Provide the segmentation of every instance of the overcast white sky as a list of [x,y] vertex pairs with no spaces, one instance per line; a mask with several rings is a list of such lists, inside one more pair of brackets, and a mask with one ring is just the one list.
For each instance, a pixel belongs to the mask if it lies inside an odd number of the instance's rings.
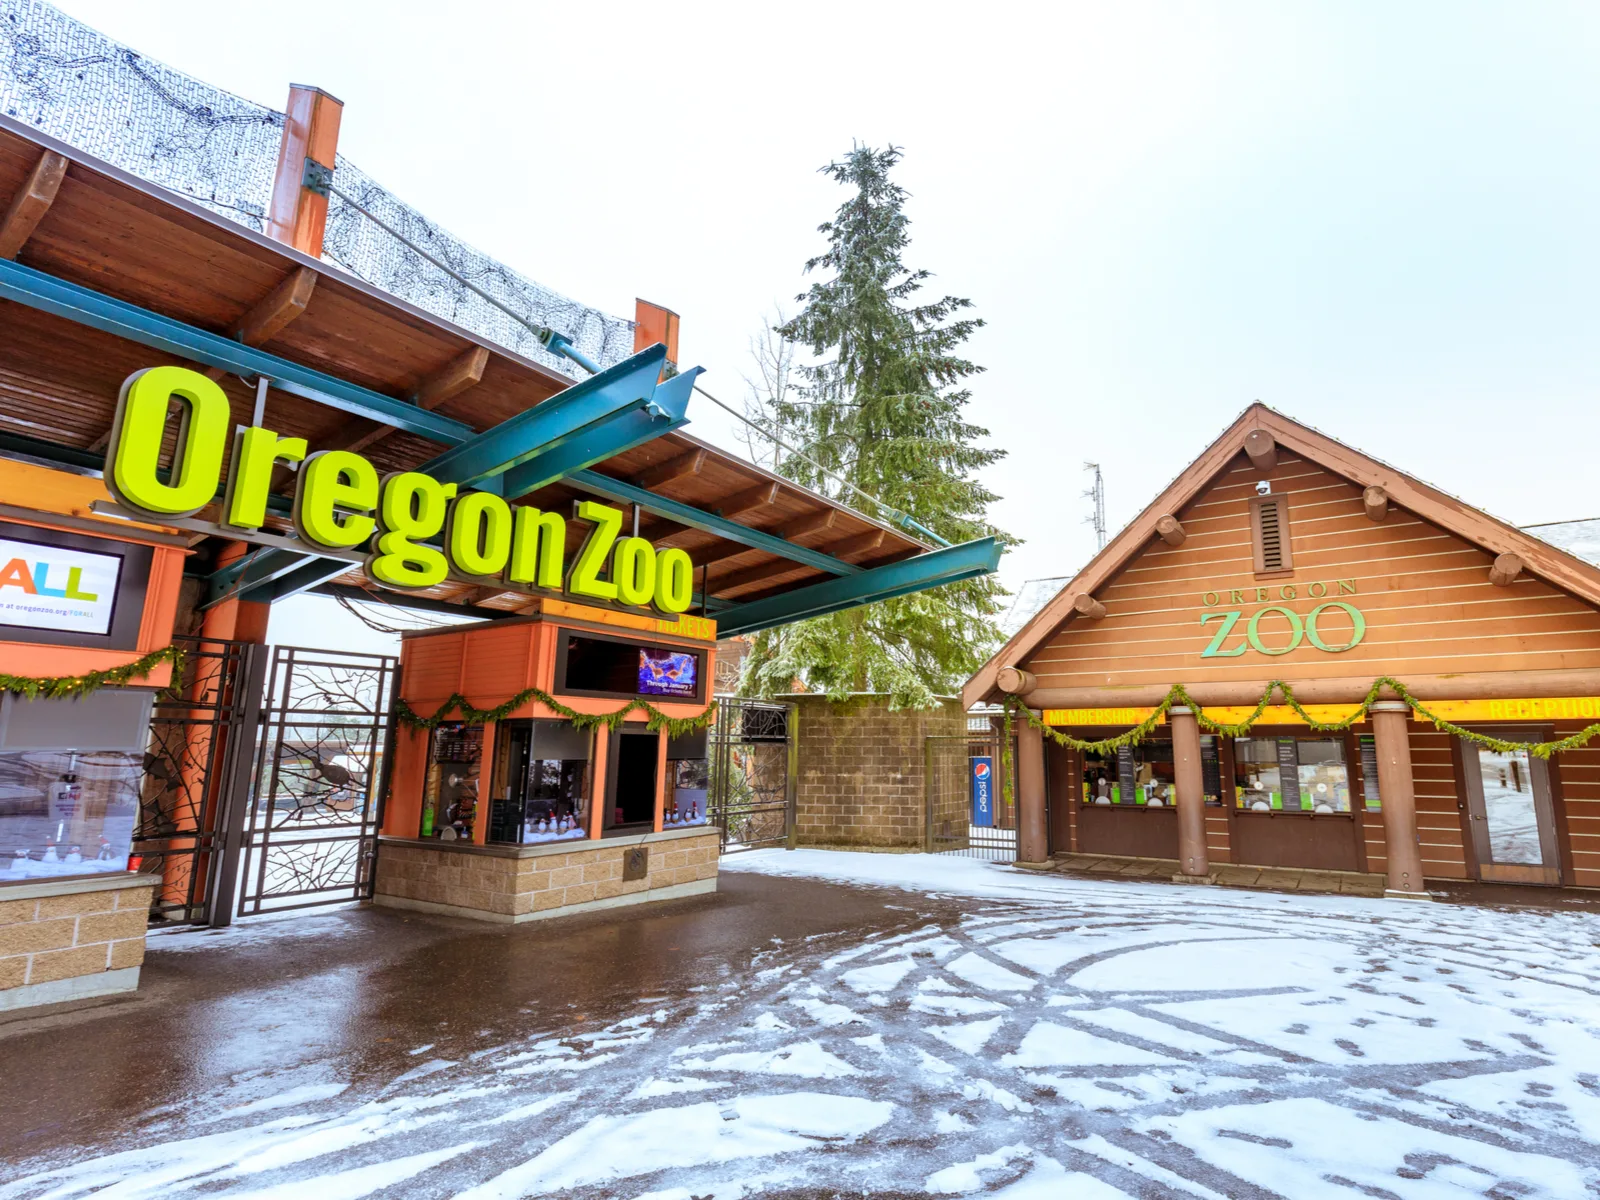
[[[1011,456],[990,473],[997,525],[1027,540],[1003,562],[1004,581],[1072,572],[1093,550],[1081,463],[1103,463],[1112,530],[1131,517],[1248,403],[1257,398],[1517,523],[1600,516],[1593,474],[1600,356],[1600,7],[1590,3],[1191,3],[646,5],[332,0],[273,9],[203,0],[59,0],[66,10],[143,52],[256,101],[282,108],[290,81],[318,84],[346,101],[341,151],[447,228],[552,287],[626,317],[640,295],[683,314],[682,360],[708,368],[707,388],[737,402],[761,315],[805,286],[800,269],[842,193],[815,172],[856,140],[903,145],[913,236],[908,262],[935,271],[937,288],[972,298],[988,325],[970,346],[982,365],[971,414]],[[700,401],[693,431],[729,443],[729,426]]]

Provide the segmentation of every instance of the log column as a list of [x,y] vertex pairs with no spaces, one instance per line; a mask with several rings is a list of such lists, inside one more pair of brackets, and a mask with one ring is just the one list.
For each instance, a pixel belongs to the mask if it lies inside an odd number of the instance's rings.
[[1018,863],[1022,865],[1042,865],[1049,861],[1047,828],[1043,736],[1035,727],[1024,719],[1017,726],[1017,783]]
[[1416,823],[1414,781],[1409,745],[1408,723],[1411,715],[1410,707],[1402,701],[1378,701],[1371,706],[1370,714],[1373,727],[1386,843],[1387,865],[1386,897],[1426,900],[1432,899],[1425,888]]
[[1199,727],[1193,710],[1184,706],[1175,706],[1168,711],[1174,753],[1180,874],[1174,878],[1186,882],[1211,882],[1205,839],[1205,800]]

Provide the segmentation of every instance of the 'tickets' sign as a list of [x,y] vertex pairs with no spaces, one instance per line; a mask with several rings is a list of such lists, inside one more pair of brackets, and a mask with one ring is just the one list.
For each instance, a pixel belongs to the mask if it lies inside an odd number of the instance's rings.
[[[292,521],[308,548],[369,549],[363,567],[373,582],[402,591],[433,587],[452,575],[519,586],[562,590],[574,596],[679,614],[691,607],[694,566],[685,550],[673,548],[660,552],[646,539],[620,536],[625,515],[614,507],[586,500],[577,506],[590,531],[570,564],[565,561],[566,521],[559,513],[512,505],[492,492],[460,489],[416,470],[383,475],[363,456],[343,449],[309,453],[306,439],[282,437],[264,427],[237,430],[223,501],[222,525],[243,532],[259,531],[265,521],[271,478],[280,463],[299,465]],[[231,422],[228,399],[213,379],[184,367],[164,366],[138,371],[124,383],[107,452],[105,482],[121,505],[154,518],[192,515],[211,503],[219,490]],[[171,400],[180,404],[177,444],[168,482],[159,480],[157,468]]]
[[123,561],[120,557],[0,537],[0,625],[95,635],[109,634]]

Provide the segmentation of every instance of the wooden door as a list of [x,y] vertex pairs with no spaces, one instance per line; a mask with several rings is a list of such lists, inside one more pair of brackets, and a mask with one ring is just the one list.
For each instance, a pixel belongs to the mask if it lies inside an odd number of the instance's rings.
[[1048,798],[1049,832],[1049,854],[1066,854],[1072,851],[1072,820],[1081,789],[1078,756],[1073,750],[1045,739],[1046,785]]
[[[1463,741],[1462,756],[1468,802],[1469,824],[1477,861],[1477,877],[1484,881],[1558,885],[1560,877],[1548,765],[1525,750],[1500,752]],[[1527,736],[1525,731],[1505,735],[1519,738]]]

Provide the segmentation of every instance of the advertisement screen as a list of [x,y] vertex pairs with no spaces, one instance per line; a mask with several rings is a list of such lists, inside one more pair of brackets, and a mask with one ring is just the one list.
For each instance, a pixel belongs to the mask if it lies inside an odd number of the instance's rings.
[[694,699],[697,693],[697,656],[692,653],[656,649],[640,648],[639,653],[638,694]]
[[123,559],[115,555],[105,555],[0,537],[0,626],[6,626],[106,636],[110,631]]

